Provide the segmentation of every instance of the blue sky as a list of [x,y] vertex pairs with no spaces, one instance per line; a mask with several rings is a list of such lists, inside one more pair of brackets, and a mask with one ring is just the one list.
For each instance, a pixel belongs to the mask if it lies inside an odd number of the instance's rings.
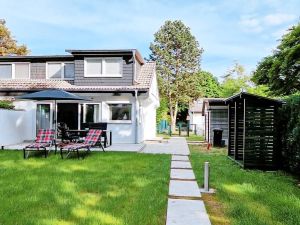
[[182,20],[191,30],[196,37],[204,51],[201,64],[202,69],[212,72],[215,76],[220,77],[237,61],[246,67],[247,72],[251,72],[262,57],[267,56],[276,47],[281,36],[289,27],[299,21],[300,0],[231,0],[225,1],[211,0],[203,1],[181,0],[141,1],[135,0],[126,1],[102,0],[75,0],[71,1],[53,0],[28,0],[24,1],[16,0],[0,0],[0,17],[5,19],[13,34],[20,43],[25,43],[30,49],[32,55],[53,54],[65,54],[65,49],[102,49],[135,48],[139,49],[144,57],[149,56],[149,44],[153,39],[153,35],[166,20]]

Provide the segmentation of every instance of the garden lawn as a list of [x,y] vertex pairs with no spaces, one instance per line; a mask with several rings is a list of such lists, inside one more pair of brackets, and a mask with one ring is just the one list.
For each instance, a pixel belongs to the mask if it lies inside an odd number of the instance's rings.
[[196,134],[190,134],[190,136],[185,138],[187,139],[185,140],[190,141],[204,141],[204,136],[194,135]]
[[243,170],[231,160],[226,157],[226,151],[223,149],[214,149],[208,153],[203,147],[195,146],[189,146],[191,151],[191,162],[199,185],[203,187],[203,165],[205,161],[209,161],[211,166],[211,178],[210,183],[212,187],[217,189],[216,195],[204,195],[203,197],[207,207],[213,225],[220,224],[249,225],[300,225],[300,188],[296,185],[297,181],[283,172],[265,172],[252,170]]
[[93,152],[82,161],[75,158],[61,160],[59,155],[51,155],[46,159],[41,156],[37,156],[24,160],[22,151],[0,151],[0,225],[7,225],[80,225],[92,225],[96,224],[111,225],[161,225],[165,224],[170,167],[170,155],[156,155],[131,153],[101,152]]

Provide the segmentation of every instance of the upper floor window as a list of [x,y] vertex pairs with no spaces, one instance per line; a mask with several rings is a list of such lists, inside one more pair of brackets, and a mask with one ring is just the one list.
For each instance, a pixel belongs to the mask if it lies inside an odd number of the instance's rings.
[[84,76],[87,77],[122,77],[122,65],[123,61],[121,57],[115,57],[111,58],[85,58],[85,62],[84,69],[85,67],[85,72]]
[[10,64],[0,64],[0,78],[3,79],[11,79],[12,77],[12,65]]
[[21,63],[6,63],[0,64],[0,79],[29,79],[30,75],[30,63],[23,62]]
[[74,63],[72,62],[48,62],[47,65],[47,78],[50,79],[61,79],[70,80],[74,79],[75,74]]

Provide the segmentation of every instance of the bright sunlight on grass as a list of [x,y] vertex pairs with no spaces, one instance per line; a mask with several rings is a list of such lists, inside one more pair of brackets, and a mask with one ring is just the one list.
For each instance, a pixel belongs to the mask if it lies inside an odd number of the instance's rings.
[[247,225],[300,225],[300,189],[296,185],[296,180],[290,176],[282,172],[268,172],[244,170],[226,157],[224,149],[214,149],[209,152],[199,146],[189,146],[191,151],[191,160],[196,177],[200,186],[203,186],[203,165],[205,161],[209,161],[211,165],[211,186],[217,189],[217,194],[214,196],[203,196],[206,203],[213,225],[222,224]]
[[169,177],[170,155],[153,155],[130,153],[121,153],[111,152],[103,153],[93,152],[83,160],[72,159],[62,160],[58,156],[51,155],[46,159],[42,157],[32,157],[27,160],[22,160],[22,151],[0,151],[0,224],[11,225],[21,224],[58,225],[92,225],[96,224],[111,225],[163,225],[165,221]]
[[190,141],[204,141],[204,136],[201,136],[193,134],[190,133],[190,136],[185,138],[187,139],[185,140]]

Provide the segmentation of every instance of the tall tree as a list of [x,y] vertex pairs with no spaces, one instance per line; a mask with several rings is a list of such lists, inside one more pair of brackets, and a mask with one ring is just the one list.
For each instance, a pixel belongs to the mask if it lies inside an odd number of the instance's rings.
[[287,34],[283,35],[280,43],[277,47],[273,54],[264,58],[258,65],[253,77],[253,81],[258,84],[263,84],[268,85],[271,91],[276,95],[288,95],[300,91],[300,22],[298,24],[292,27]]
[[154,40],[150,45],[150,49],[152,52],[150,56],[150,60],[155,60],[157,64],[157,72],[159,80],[160,90],[161,94],[165,96],[168,102],[171,120],[171,129],[175,132],[177,114],[179,104],[187,105],[194,99],[199,97],[200,93],[195,89],[196,81],[195,76],[200,67],[200,62],[202,51],[195,37],[191,33],[190,28],[184,25],[182,21],[177,20],[173,21],[166,21],[164,25],[154,35]]
[[29,53],[29,52],[28,48],[24,45],[18,45],[16,40],[14,38],[9,30],[6,26],[6,24],[5,20],[0,20],[0,56],[11,55],[25,55]]
[[199,71],[196,75],[197,80],[195,88],[197,88],[201,94],[202,97],[220,97],[221,93],[221,88],[219,83],[216,77],[212,76],[214,75],[209,72],[205,71]]
[[224,77],[224,79],[221,85],[221,92],[220,96],[223,97],[229,97],[242,91],[244,91],[255,94],[263,96],[270,96],[269,88],[265,85],[254,85],[256,84],[252,82],[252,76],[246,73],[246,71],[244,67],[237,62],[235,62],[234,66],[227,73]]

